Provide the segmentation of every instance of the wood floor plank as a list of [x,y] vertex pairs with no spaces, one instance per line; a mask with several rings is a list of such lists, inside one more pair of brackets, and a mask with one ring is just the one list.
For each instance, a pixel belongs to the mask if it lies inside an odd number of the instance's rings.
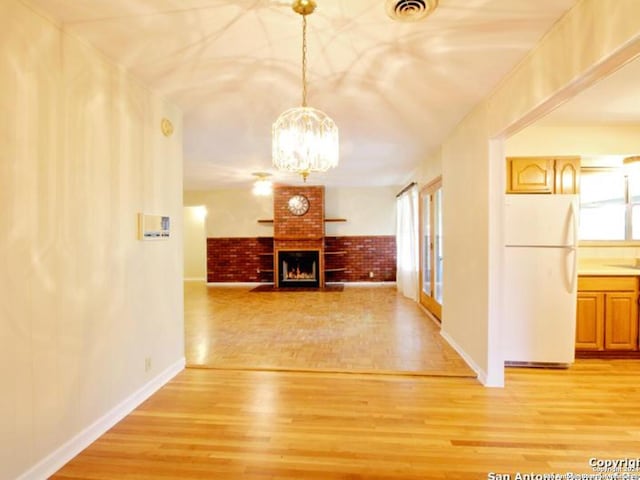
[[589,458],[637,458],[640,451],[640,363],[633,360],[580,360],[568,371],[508,369],[505,389],[488,389],[468,378],[382,376],[299,372],[271,372],[187,369],[57,473],[53,479],[298,479],[486,479],[488,472],[593,472],[588,464]]

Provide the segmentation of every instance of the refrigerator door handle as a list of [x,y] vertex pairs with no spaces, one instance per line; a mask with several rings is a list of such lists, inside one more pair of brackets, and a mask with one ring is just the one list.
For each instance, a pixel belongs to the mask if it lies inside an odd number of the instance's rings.
[[568,272],[570,276],[569,279],[569,292],[572,293],[576,290],[577,274],[577,254],[578,232],[578,219],[574,200],[570,205],[570,211],[571,215],[570,220],[572,223],[572,227],[573,237],[570,245],[569,252],[573,257],[572,262],[572,267],[571,272]]
[[571,240],[570,245],[576,248],[578,244],[578,233],[579,235],[578,226],[578,218],[576,210],[575,201],[570,202],[570,213],[571,215],[570,220],[572,223],[572,229],[573,237]]

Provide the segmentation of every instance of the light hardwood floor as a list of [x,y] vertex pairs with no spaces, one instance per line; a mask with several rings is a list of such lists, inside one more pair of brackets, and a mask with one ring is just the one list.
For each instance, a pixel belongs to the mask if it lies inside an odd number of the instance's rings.
[[[53,476],[57,480],[151,479],[348,480],[487,479],[489,472],[506,473],[593,472],[589,458],[609,459],[640,456],[640,361],[579,360],[570,370],[507,369],[505,389],[484,389],[475,378],[457,376],[457,357],[437,334],[438,329],[415,305],[388,288],[347,289],[342,293],[248,293],[248,289],[210,288],[190,283],[186,293],[187,362],[204,368],[188,368]],[[406,373],[428,371],[455,376],[423,376]],[[385,374],[358,373],[378,369]]]
[[611,361],[585,360],[566,371],[509,369],[506,389],[488,389],[469,378],[277,372],[187,369],[55,475],[53,479],[245,479],[250,480],[283,479],[372,479],[487,479],[489,472],[594,472],[588,463],[590,458],[611,459],[640,456],[640,363],[634,360]]
[[187,365],[214,368],[322,371],[326,372],[395,373],[462,376],[476,375],[439,334],[439,327],[413,302],[397,293],[395,286],[354,287],[349,285],[341,292],[251,292],[251,287],[215,287],[189,281],[185,285],[185,324]]

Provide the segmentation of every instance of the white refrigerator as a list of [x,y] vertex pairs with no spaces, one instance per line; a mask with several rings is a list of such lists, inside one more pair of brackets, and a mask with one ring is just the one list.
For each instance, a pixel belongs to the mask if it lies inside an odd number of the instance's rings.
[[574,361],[577,293],[578,195],[522,195],[505,195],[504,310],[502,344],[505,362],[509,364],[552,364],[556,366],[567,366]]

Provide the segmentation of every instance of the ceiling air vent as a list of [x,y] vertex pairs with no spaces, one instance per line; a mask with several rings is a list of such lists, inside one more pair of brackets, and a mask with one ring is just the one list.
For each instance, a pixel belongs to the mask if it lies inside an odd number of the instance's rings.
[[405,22],[414,22],[425,18],[435,10],[438,4],[438,0],[386,0],[386,9],[388,14],[392,19]]

